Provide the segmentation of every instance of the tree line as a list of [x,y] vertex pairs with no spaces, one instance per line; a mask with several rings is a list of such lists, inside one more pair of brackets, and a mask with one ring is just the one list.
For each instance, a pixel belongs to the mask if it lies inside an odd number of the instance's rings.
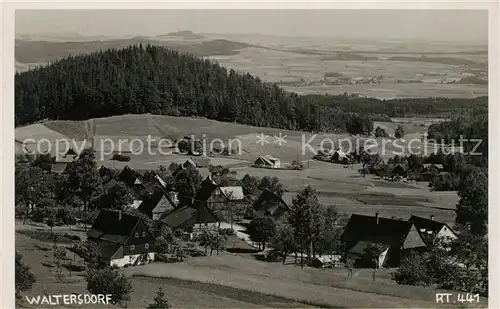
[[254,76],[220,66],[216,62],[156,46],[140,44],[120,49],[112,49],[79,56],[71,56],[54,62],[49,65],[15,75],[15,124],[20,125],[35,122],[44,118],[76,120],[130,113],[134,114],[147,113],[180,116],[199,116],[217,120],[258,126],[299,130],[352,130],[352,133],[362,133],[372,126],[370,118],[361,114],[323,106],[311,98],[304,98],[294,93],[286,92],[275,84],[263,82]]

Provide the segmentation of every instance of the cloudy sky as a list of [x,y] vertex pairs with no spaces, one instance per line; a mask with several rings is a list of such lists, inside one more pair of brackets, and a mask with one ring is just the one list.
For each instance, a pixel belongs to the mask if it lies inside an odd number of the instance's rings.
[[16,33],[28,34],[41,33],[63,33],[74,32],[83,35],[104,35],[109,36],[132,35],[154,35],[183,30],[205,33],[254,33],[284,36],[299,36],[377,38],[398,38],[439,40],[473,42],[487,42],[487,11],[413,10],[241,10],[95,10],[66,10],[18,11],[16,13]]

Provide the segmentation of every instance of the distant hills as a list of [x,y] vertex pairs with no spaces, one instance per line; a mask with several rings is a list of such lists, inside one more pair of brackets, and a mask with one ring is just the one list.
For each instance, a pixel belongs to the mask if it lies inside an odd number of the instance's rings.
[[173,32],[162,35],[158,35],[155,37],[159,38],[170,37],[175,37],[190,40],[197,40],[206,38],[203,35],[197,34],[191,31],[179,31],[177,32]]
[[[15,58],[18,63],[49,63],[61,58],[71,55],[73,56],[95,52],[102,50],[123,48],[130,45],[143,44],[157,45],[161,46],[184,53],[189,53],[198,56],[230,55],[238,53],[240,49],[253,46],[248,44],[222,39],[210,40],[186,44],[186,42],[166,41],[148,37],[135,37],[131,38],[104,40],[82,41],[66,41],[62,42],[52,41],[31,41],[19,39],[15,40]],[[177,35],[197,35],[189,31],[173,33]]]

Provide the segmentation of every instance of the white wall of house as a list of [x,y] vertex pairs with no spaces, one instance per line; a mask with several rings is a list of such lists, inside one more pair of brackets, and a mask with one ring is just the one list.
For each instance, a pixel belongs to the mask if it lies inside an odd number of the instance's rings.
[[457,237],[453,231],[445,225],[444,225],[441,230],[437,233],[436,238],[437,239],[449,239],[453,240],[457,238]]
[[378,268],[382,268],[388,253],[390,247],[388,247],[385,251],[380,254],[378,262]]
[[[132,265],[138,260],[141,255],[142,254],[137,254],[133,255],[127,255],[122,258],[118,259],[112,259],[110,262],[110,266],[114,265],[118,267],[123,267],[128,264],[132,264]],[[147,254],[147,260],[146,262],[141,264],[139,262],[138,265],[140,265],[145,264],[149,262],[153,262],[155,258],[155,252],[151,252]]]

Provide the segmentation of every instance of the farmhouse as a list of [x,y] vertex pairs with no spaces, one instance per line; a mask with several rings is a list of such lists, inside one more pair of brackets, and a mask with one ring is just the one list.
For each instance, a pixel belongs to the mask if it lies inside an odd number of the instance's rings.
[[372,263],[371,258],[367,256],[366,251],[375,245],[380,249],[380,253],[377,259],[377,267],[390,266],[398,266],[402,259],[413,251],[421,251],[425,250],[426,246],[416,228],[412,222],[385,218],[379,218],[378,212],[374,217],[362,215],[353,214],[350,219],[342,235],[341,240],[345,245],[347,257],[355,259],[357,264],[361,266],[365,266]]
[[433,176],[437,175],[443,171],[443,165],[441,164],[434,164],[430,163],[432,164],[423,164],[423,169],[421,174],[422,180],[429,181]]
[[204,203],[198,203],[196,207],[187,206],[183,206],[161,219],[161,222],[173,230],[182,230],[189,233],[193,236],[206,229],[214,229],[218,227],[219,220]]
[[335,151],[331,157],[331,162],[336,163],[347,164],[348,162],[348,157],[346,153],[345,153],[340,149],[339,149]]
[[144,214],[150,218],[154,220],[158,220],[163,214],[171,211],[175,209],[176,205],[172,201],[168,195],[162,189],[157,187],[154,192],[146,195],[137,208],[140,212]]
[[115,265],[119,267],[135,266],[152,262],[155,258],[154,247],[155,240],[142,218],[118,211],[104,209],[101,210],[92,227],[87,234],[89,241],[93,241],[97,244],[99,259],[106,261],[110,266]]
[[445,223],[434,220],[434,215],[429,219],[412,215],[408,221],[412,221],[425,244],[429,247],[433,245],[437,241],[440,239],[444,241],[457,239],[457,234]]
[[280,168],[281,166],[280,159],[267,155],[265,156],[259,156],[259,157],[254,163],[254,165],[258,167],[271,168]]
[[289,213],[290,209],[283,199],[279,196],[265,188],[259,197],[253,205],[257,216],[261,216],[268,215],[273,217],[277,221],[287,221],[287,214]]
[[142,177],[139,172],[136,171],[131,168],[127,165],[123,169],[118,176],[118,179],[123,182],[129,187],[133,189],[144,188]]

